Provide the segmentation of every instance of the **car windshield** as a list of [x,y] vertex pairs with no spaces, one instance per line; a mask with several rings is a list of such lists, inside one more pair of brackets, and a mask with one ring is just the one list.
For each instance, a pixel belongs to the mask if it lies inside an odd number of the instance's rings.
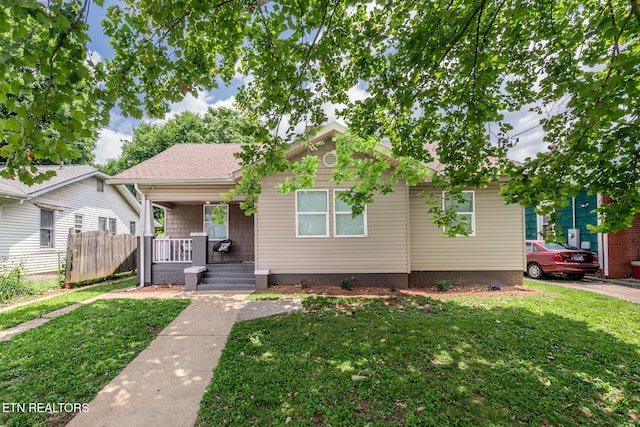
[[553,242],[548,242],[550,243],[544,242],[538,242],[539,244],[548,250],[562,250],[567,249],[566,247],[559,243]]

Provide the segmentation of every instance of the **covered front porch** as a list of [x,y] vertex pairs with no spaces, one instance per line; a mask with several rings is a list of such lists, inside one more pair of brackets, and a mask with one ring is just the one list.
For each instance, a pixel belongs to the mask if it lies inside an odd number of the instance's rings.
[[[141,245],[141,285],[172,284],[186,284],[185,290],[225,290],[256,289],[256,282],[254,272],[255,248],[255,215],[247,215],[240,209],[239,202],[230,203],[227,207],[223,224],[216,224],[211,221],[213,209],[223,202],[221,194],[230,188],[212,185],[190,186],[182,188],[172,185],[141,187],[137,188],[143,199],[143,215],[150,220],[146,221],[141,217],[141,223],[145,225],[144,239]],[[162,207],[165,211],[164,233],[156,235],[147,224],[151,224],[153,206]],[[224,251],[215,251],[216,244],[222,241],[230,241],[230,247]]]

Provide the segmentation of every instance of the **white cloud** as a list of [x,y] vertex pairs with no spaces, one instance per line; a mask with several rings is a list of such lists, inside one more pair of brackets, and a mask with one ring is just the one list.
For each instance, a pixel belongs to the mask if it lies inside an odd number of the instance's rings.
[[108,128],[106,128],[100,131],[96,146],[95,154],[96,156],[95,162],[99,164],[104,164],[109,159],[120,157],[122,146],[125,140],[130,140],[133,135],[114,131]]
[[86,60],[91,63],[96,64],[103,61],[102,60],[102,55],[96,51],[90,50],[88,50],[86,55]]

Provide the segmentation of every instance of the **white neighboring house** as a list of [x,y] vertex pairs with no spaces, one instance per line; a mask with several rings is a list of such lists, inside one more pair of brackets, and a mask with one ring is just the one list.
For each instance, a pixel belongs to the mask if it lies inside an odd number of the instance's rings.
[[57,175],[45,182],[28,186],[17,180],[0,179],[0,263],[13,263],[22,262],[28,273],[43,273],[57,270],[60,258],[59,254],[66,254],[67,237],[72,227],[76,232],[101,230],[116,233],[137,233],[140,204],[125,185],[112,185],[105,182],[111,176],[87,165],[66,165],[62,166],[37,166],[40,172],[54,170]]

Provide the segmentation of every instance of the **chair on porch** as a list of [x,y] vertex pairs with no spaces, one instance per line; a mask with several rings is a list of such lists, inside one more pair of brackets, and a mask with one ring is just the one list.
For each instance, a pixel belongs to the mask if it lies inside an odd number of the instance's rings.
[[220,253],[220,257],[221,257],[220,261],[222,264],[223,260],[224,254],[229,254],[232,244],[232,240],[228,239],[227,239],[217,242],[213,247],[213,251],[216,252]]

